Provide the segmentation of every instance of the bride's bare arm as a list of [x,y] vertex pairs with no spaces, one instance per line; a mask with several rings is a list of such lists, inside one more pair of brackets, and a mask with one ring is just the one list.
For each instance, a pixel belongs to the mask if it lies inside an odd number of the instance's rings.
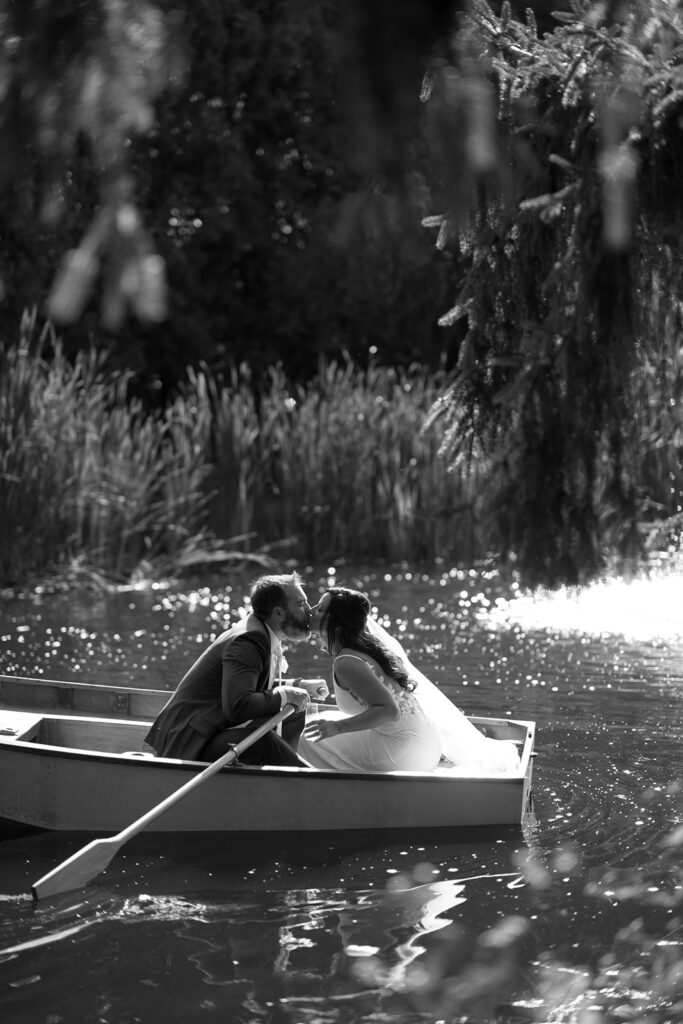
[[337,685],[348,691],[360,702],[368,706],[364,710],[355,715],[339,718],[333,720],[322,717],[319,721],[314,721],[306,726],[305,735],[312,741],[344,733],[366,730],[394,721],[400,717],[400,711],[395,698],[390,688],[380,680],[367,662],[357,656],[347,655],[341,653],[335,661],[335,674]]

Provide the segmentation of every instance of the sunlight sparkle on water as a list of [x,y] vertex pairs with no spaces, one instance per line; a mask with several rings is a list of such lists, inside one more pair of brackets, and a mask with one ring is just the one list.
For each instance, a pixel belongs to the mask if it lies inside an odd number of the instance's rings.
[[545,629],[555,632],[579,632],[590,635],[620,635],[633,640],[663,639],[670,640],[683,638],[683,574],[636,578],[628,581],[616,578],[598,581],[583,588],[562,588],[556,591],[522,594],[512,599],[497,599],[493,607],[480,610],[478,619],[491,629],[506,628],[516,624],[524,630]]

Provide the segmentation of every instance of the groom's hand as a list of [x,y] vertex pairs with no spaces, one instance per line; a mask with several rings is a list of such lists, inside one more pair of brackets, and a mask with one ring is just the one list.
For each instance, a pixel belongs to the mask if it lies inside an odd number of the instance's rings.
[[286,678],[282,680],[283,684],[302,688],[306,689],[311,699],[322,701],[326,699],[329,694],[329,688],[324,678],[317,678],[305,679],[301,677],[295,678]]
[[272,692],[279,694],[282,708],[287,704],[291,704],[299,711],[303,710],[309,703],[309,695],[306,689],[296,686],[287,684],[274,687]]

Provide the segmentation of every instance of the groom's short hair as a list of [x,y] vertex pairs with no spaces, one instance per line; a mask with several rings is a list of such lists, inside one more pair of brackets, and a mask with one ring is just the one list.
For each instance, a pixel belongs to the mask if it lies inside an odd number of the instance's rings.
[[253,611],[259,618],[267,619],[276,607],[287,608],[287,588],[294,586],[301,585],[302,579],[297,572],[289,574],[265,575],[256,580],[251,591],[250,598]]

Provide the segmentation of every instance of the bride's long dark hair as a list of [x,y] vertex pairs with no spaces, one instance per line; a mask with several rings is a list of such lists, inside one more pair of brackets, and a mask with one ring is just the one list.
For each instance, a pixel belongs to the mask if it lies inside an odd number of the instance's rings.
[[323,637],[330,654],[334,643],[365,653],[374,659],[385,674],[391,676],[403,689],[412,690],[416,687],[408,675],[402,661],[373,635],[367,630],[366,625],[371,609],[370,601],[364,593],[344,587],[334,587],[325,592],[332,594],[321,625]]

